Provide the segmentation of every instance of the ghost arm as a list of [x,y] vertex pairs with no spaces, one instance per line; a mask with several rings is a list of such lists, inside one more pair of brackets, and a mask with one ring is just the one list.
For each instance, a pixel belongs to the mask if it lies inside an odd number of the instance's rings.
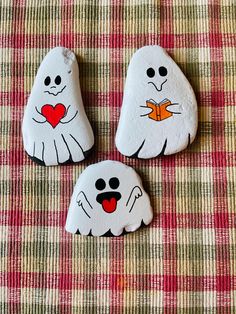
[[43,124],[44,123],[47,121],[45,117],[41,114],[37,107],[35,105],[35,112],[36,112],[35,116],[31,119],[37,123]]
[[91,210],[93,209],[84,192],[82,191],[80,191],[76,199],[76,201],[79,207],[81,208],[88,218],[91,218],[92,211]]
[[[69,123],[70,122],[77,116],[78,112],[78,110],[77,110],[74,112],[71,111],[73,110],[69,110],[71,106],[69,105],[66,111],[65,116],[61,119],[60,123],[65,124]],[[64,121],[62,120],[65,119]]]
[[[68,232],[73,233],[75,234],[78,230],[78,228],[84,220],[85,219],[90,218],[90,212],[92,208],[92,207],[83,191],[82,191],[80,192],[79,192],[75,200],[73,200],[70,206],[68,214],[66,223],[66,227],[65,227]],[[84,214],[80,211],[82,210],[77,210],[81,208],[85,215],[84,218],[82,215]],[[78,206],[78,208],[76,205],[77,202]]]
[[140,187],[139,186],[135,186],[132,190],[127,201],[126,206],[127,207],[129,212],[131,212],[138,198],[140,198],[143,194],[143,193]]
[[140,117],[143,117],[148,116],[152,111],[153,113],[153,108],[151,108],[147,106],[138,106],[141,108],[140,113]]
[[182,105],[181,105],[177,103],[173,103],[167,106],[166,107],[166,111],[167,111],[174,114],[181,114],[183,110]]

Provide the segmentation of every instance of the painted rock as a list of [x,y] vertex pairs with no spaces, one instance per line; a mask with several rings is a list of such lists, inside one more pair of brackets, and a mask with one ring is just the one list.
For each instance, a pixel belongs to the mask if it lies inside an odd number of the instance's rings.
[[180,69],[163,48],[156,46],[145,46],[137,51],[133,56],[130,62],[128,69],[120,118],[116,135],[116,146],[121,153],[126,156],[146,159],[163,155],[168,155],[176,153],[186,148],[194,139],[196,134],[198,121],[197,104],[193,89]]
[[83,235],[104,236],[118,236],[126,232],[133,232],[142,225],[148,225],[151,221],[153,217],[152,209],[149,198],[142,185],[141,179],[133,169],[119,162],[107,160],[91,165],[85,169],[79,178],[74,189],[68,213],[66,224],[66,231]]
[[79,82],[79,70],[77,61],[74,53],[67,48],[57,47],[48,52],[38,70],[35,80],[26,108],[23,120],[22,129],[24,147],[27,153],[32,159],[40,164],[48,166],[61,164],[71,162],[78,162],[84,159],[92,148],[94,144],[94,135],[84,109]]

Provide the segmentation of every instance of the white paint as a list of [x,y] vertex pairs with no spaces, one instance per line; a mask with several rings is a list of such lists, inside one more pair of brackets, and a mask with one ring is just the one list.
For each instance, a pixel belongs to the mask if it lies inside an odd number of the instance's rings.
[[[128,68],[120,119],[116,135],[116,145],[119,151],[124,155],[148,159],[162,154],[167,155],[176,153],[186,148],[188,144],[193,142],[196,134],[198,121],[197,104],[195,96],[192,88],[188,81],[178,66],[168,55],[164,49],[158,46],[145,46],[137,51],[133,56],[131,60]],[[172,103],[167,107],[165,112],[172,112],[173,115],[160,121],[153,120],[148,116],[154,111],[146,105],[149,99],[154,103],[158,104],[163,103],[166,98]],[[147,76],[147,69],[153,68],[156,74],[152,77]],[[159,71],[160,67],[167,69],[167,75],[160,76]]]
[[70,159],[74,162],[79,162],[85,158],[84,153],[90,150],[94,144],[94,135],[83,106],[79,82],[79,70],[76,58],[73,52],[66,48],[60,47],[56,47],[48,53],[40,65],[27,105],[24,116],[22,128],[24,147],[28,155],[34,157],[43,162],[48,166],[66,162]]
[[[133,169],[119,162],[107,160],[90,166],[86,168],[79,178],[74,189],[68,213],[65,230],[72,233],[79,231],[82,235],[87,235],[91,232],[92,236],[101,236],[110,230],[113,235],[118,236],[125,230],[129,232],[134,231],[139,228],[142,222],[147,225],[151,222],[153,215],[149,197],[143,188],[141,179]],[[99,178],[103,184],[103,189],[99,190],[96,183]],[[119,185],[114,187],[110,183],[111,177],[116,184],[118,179]],[[111,194],[101,194],[107,192]]]

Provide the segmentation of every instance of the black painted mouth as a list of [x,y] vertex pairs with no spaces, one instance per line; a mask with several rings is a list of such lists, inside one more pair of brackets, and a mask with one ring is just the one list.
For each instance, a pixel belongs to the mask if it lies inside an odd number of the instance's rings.
[[167,78],[165,81],[161,83],[160,89],[159,90],[155,83],[150,81],[149,83],[148,81],[148,84],[152,84],[154,87],[158,92],[162,91],[162,89],[163,85],[167,82]]
[[105,192],[97,195],[96,199],[99,204],[101,204],[102,207],[105,212],[109,214],[114,213],[117,208],[117,203],[120,199],[121,198],[121,194],[118,192]]
[[105,200],[109,201],[113,198],[115,198],[117,202],[118,201],[119,201],[121,197],[121,194],[118,192],[104,192],[99,194],[98,194],[96,198],[96,200],[100,205]]
[[51,95],[56,96],[61,93],[63,92],[66,87],[66,84],[59,92],[55,93],[50,92],[48,91],[44,91],[44,93],[47,93]]

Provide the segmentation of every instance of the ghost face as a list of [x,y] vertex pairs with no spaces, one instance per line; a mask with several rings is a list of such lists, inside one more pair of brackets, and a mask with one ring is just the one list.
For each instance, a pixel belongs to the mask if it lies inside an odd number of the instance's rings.
[[[163,49],[157,46],[148,46],[138,50],[133,56],[130,62],[128,69],[124,93],[127,93],[135,95],[137,99],[141,100],[145,100],[149,99],[153,97],[155,100],[157,102],[161,100],[163,96],[165,96],[169,86],[173,84],[172,76],[173,72],[173,68],[170,63],[173,62]],[[133,104],[133,109],[140,106]]]
[[[70,123],[78,114],[78,110],[77,110],[66,103],[64,105],[63,99],[67,98],[67,95],[61,95],[62,93],[66,93],[65,89],[67,88],[66,82],[68,80],[67,76],[72,73],[69,69],[68,72],[60,75],[56,75],[55,78],[51,77],[47,75],[44,80],[44,86],[38,88],[42,88],[44,94],[41,99],[47,98],[44,100],[51,103],[48,103],[43,104],[43,102],[37,106],[35,106],[35,116],[33,112],[33,121],[39,124],[43,123],[50,124],[52,128],[56,128],[59,125]],[[66,121],[66,116],[70,116],[70,120]],[[43,120],[36,118],[39,114]],[[53,106],[54,102],[56,104]]]
[[[51,76],[46,76],[45,81],[44,79],[44,84],[46,88],[45,87],[44,93],[48,93],[48,94],[56,97],[57,95],[62,93],[66,87],[66,85],[62,84],[62,77],[59,75],[58,75],[54,78],[49,77]],[[70,71],[67,72],[70,73]],[[65,86],[62,86],[63,85]]]
[[183,149],[191,143],[195,137],[197,126],[197,106],[195,97],[191,87],[184,75],[175,63],[160,46],[147,46],[138,50],[131,59],[127,74],[122,107],[121,114],[116,136],[116,146],[121,153],[129,157],[148,158],[175,153]]
[[106,188],[106,183],[104,179],[100,178],[95,182],[95,186],[98,191],[100,191],[100,193],[98,193],[96,197],[96,201],[102,206],[103,210],[107,213],[112,213],[116,210],[118,201],[121,199],[121,193],[117,191],[116,191],[120,184],[119,180],[117,177],[114,177],[110,178],[108,183],[109,187],[112,190],[104,192]]
[[162,78],[164,79],[159,81],[161,81],[160,83],[158,82],[156,83],[154,79],[156,78],[157,74],[153,67],[149,67],[146,72],[147,77],[151,80],[146,84],[152,84],[154,88],[155,88],[157,92],[161,92],[162,90],[163,85],[167,82],[167,78],[166,77],[168,72],[166,67],[162,66],[161,65],[158,69],[158,73],[161,79]]
[[51,50],[44,59],[39,68],[27,105],[24,116],[22,128],[25,151],[36,161],[45,165],[55,165],[69,161],[76,162],[84,159],[87,152],[92,148],[94,141],[93,133],[85,113],[82,100],[79,84],[79,76],[78,65],[75,56],[69,49],[58,47]]
[[80,233],[86,235],[91,234],[97,236],[105,235],[108,232],[114,235],[119,235],[124,231],[133,231],[140,227],[141,223],[149,224],[152,219],[152,210],[148,196],[144,190],[140,179],[133,169],[118,162],[110,161],[106,161],[88,167],[79,178],[74,190],[68,214],[66,226],[66,230],[73,233]]
[[[49,124],[54,129],[70,122],[78,115],[78,108],[69,102],[71,98],[71,94],[75,93],[75,96],[78,96],[74,89],[74,82],[78,81],[78,68],[74,54],[67,50],[62,51],[60,48],[56,48],[49,52],[49,53],[44,59],[38,71],[28,104],[32,102],[36,105],[32,107],[33,120],[37,123],[45,123],[46,127]],[[40,102],[33,99],[40,96],[41,102]]]

